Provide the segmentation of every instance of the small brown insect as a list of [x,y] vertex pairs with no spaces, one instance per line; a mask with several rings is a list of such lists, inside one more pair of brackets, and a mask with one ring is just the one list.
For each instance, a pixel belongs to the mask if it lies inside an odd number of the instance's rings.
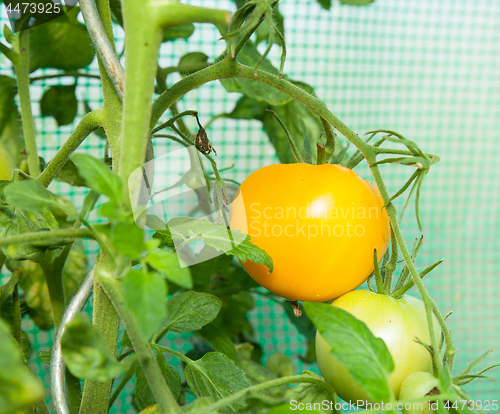
[[199,130],[196,136],[195,145],[196,146],[198,150],[205,154],[208,154],[213,151],[216,156],[218,154],[211,144],[205,129],[202,127],[197,116],[196,117],[199,126]]

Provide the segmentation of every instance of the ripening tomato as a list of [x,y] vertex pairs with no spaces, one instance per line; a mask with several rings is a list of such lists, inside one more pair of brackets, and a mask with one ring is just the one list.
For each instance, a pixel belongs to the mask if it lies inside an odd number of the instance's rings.
[[[389,378],[389,382],[395,396],[398,397],[402,383],[412,374],[419,371],[430,372],[432,367],[430,354],[423,346],[414,341],[416,337],[425,343],[431,343],[424,303],[419,299],[409,296],[404,296],[400,299],[395,299],[389,296],[370,292],[365,290],[357,290],[347,293],[336,300],[331,304],[346,311],[365,323],[372,333],[384,341],[393,359],[395,367]],[[344,366],[330,354],[331,347],[318,332],[316,338],[316,349],[318,365],[324,378],[335,390],[339,396],[346,401],[372,401],[352,377]],[[437,339],[441,339],[441,331],[437,320],[434,316],[434,329]]]
[[[439,380],[428,372],[415,372],[405,379],[401,387],[399,398],[401,400],[419,399],[428,395],[432,395],[433,391],[439,392],[437,388],[439,384]],[[404,405],[402,411],[403,414],[434,414],[435,412],[431,404],[432,398],[426,403],[409,403]]]
[[252,278],[269,290],[288,299],[304,301],[324,301],[331,300],[360,286],[374,270],[373,253],[377,248],[379,259],[383,257],[390,241],[390,223],[378,190],[351,170],[338,165],[314,165],[298,163],[274,165],[257,170],[243,182],[233,202],[230,226],[232,230],[239,230],[251,236],[251,241],[266,251],[273,259],[274,269],[271,274],[265,265],[256,264],[248,260],[242,265]]

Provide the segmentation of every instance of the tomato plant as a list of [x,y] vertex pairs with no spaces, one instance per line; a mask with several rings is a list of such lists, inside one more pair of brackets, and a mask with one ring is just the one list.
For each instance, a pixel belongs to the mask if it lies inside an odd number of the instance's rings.
[[[395,404],[417,394],[422,402],[429,401],[412,382],[416,371],[431,371],[438,380],[436,401],[470,400],[462,387],[495,366],[471,372],[487,356],[486,352],[457,375],[454,371],[455,347],[445,319],[422,281],[440,262],[418,271],[415,263],[422,239],[407,247],[399,223],[414,194],[416,218],[420,226],[419,206],[423,180],[440,159],[394,130],[379,129],[360,136],[335,116],[317,96],[313,87],[286,75],[286,30],[277,0],[235,0],[234,11],[187,5],[175,0],[80,0],[79,7],[52,8],[52,2],[2,2],[16,18],[5,28],[0,47],[9,75],[0,75],[0,268],[5,274],[0,291],[0,412],[48,412],[42,383],[30,368],[34,353],[22,318],[28,318],[52,339],[52,348],[41,350],[36,357],[50,367],[50,404],[57,414],[107,413],[133,378],[133,407],[142,413],[197,414],[245,412],[258,413],[292,411],[298,406],[339,414],[344,409],[338,398],[360,397],[369,402]],[[222,117],[260,121],[282,164],[259,169],[244,181],[232,206],[235,183],[217,161],[217,150],[197,108],[181,110],[184,95],[212,81],[219,81],[227,92],[240,94],[232,111],[217,114],[210,122]],[[248,313],[255,307],[254,295],[270,296],[285,312],[309,345],[305,361],[314,362],[314,338],[318,330],[318,360],[324,378],[310,371],[295,375],[293,362],[279,350],[264,361]],[[226,49],[217,57],[197,51],[180,56],[176,67],[160,67],[159,49],[176,39],[188,39],[197,28],[194,24],[213,25]],[[32,87],[45,78],[58,82],[44,89],[38,112],[61,126],[75,125],[67,136],[49,161],[39,156],[39,132],[33,116]],[[155,177],[155,143],[164,138],[188,156],[167,189]],[[172,189],[190,192],[198,204],[180,217],[154,214],[155,196]],[[390,195],[381,172],[380,164],[402,165],[414,171],[399,190]],[[102,91],[102,106],[94,109],[76,93],[79,78],[98,78]],[[81,152],[83,141],[93,132],[102,139],[104,152],[99,158]],[[71,203],[52,182],[58,181],[80,189],[84,199]],[[177,334],[190,334],[191,351],[180,353],[171,337]],[[375,182],[363,181],[352,169],[365,162]],[[83,240],[92,241],[99,247],[96,259],[86,257]],[[125,34],[124,49],[117,52],[114,31],[120,25]],[[407,200],[399,215],[392,200],[407,194]],[[273,48],[280,51],[279,68],[267,58]],[[370,0],[340,0],[345,5],[364,5]],[[404,295],[415,286],[423,301]],[[93,295],[91,321],[83,309]],[[366,280],[370,292],[353,290]],[[318,0],[323,8],[330,9],[331,1]],[[332,306],[319,302],[339,297]],[[282,297],[309,302],[291,304]],[[280,296],[264,292],[255,281]],[[355,148],[348,155],[346,140]]]
[[[405,296],[399,299],[395,299],[389,296],[375,293],[364,290],[357,290],[346,294],[334,301],[331,305],[346,311],[364,323],[375,337],[382,339],[388,348],[395,366],[388,379],[393,393],[397,397],[404,381],[413,373],[422,371],[430,372],[432,367],[431,356],[427,350],[415,341],[415,337],[426,343],[430,343],[429,329],[423,301],[410,296]],[[316,338],[316,347],[318,364],[323,376],[333,387],[341,398],[347,401],[370,400],[369,396],[355,381],[344,366],[329,353],[331,348],[319,332]],[[441,332],[437,321],[434,317],[434,327],[435,335],[439,338]]]
[[383,258],[390,241],[389,220],[378,190],[370,186],[353,171],[339,165],[325,164],[316,166],[304,163],[267,166],[251,174],[241,185],[232,207],[231,228],[249,234],[253,243],[262,248],[272,257],[274,264],[273,273],[263,265],[253,263],[249,260],[243,263],[245,270],[261,285],[278,295],[294,300],[322,302],[333,299],[360,286],[374,270],[373,253],[375,248]]

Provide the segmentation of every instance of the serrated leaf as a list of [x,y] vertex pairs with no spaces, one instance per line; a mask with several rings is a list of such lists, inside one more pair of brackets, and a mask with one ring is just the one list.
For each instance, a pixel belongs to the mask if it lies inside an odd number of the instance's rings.
[[128,369],[128,362],[118,363],[113,355],[104,342],[96,328],[91,324],[87,316],[82,314],[77,314],[73,320],[67,326],[61,341],[62,352],[65,364],[72,374],[77,377],[94,381],[103,382],[110,380],[120,375]]
[[195,331],[200,329],[215,319],[221,308],[221,300],[215,296],[210,294],[192,291],[189,291],[184,293],[174,296],[167,301],[167,314],[164,325],[166,329],[179,333]]
[[10,205],[27,211],[36,212],[41,210],[50,205],[58,205],[55,196],[48,190],[37,180],[27,180],[23,181],[13,182],[5,187],[3,191],[6,201]]
[[185,246],[189,243],[196,240],[203,240],[205,244],[223,252],[227,254],[236,256],[242,261],[250,260],[255,263],[264,265],[273,270],[273,263],[271,257],[262,249],[251,242],[249,236],[244,234],[237,230],[228,230],[224,225],[212,223],[205,218],[201,219],[195,219],[184,217],[170,220],[168,224],[176,249],[179,254]]
[[90,64],[94,58],[95,52],[89,35],[85,27],[76,18],[80,8],[74,8],[65,15],[59,17],[54,20],[29,29],[30,55],[30,70],[31,72],[39,68],[54,68],[61,69],[66,71],[80,69]]
[[[214,402],[222,398],[226,397],[251,385],[244,372],[236,366],[234,362],[226,356],[220,353],[214,352],[205,354],[201,359],[189,363],[185,370],[186,381],[197,397],[210,397]],[[243,401],[238,401],[219,411],[226,413],[232,413],[246,405]]]
[[192,289],[193,283],[190,271],[188,267],[180,267],[180,263],[176,253],[166,250],[155,249],[149,252],[146,257],[146,261],[160,272],[171,282],[185,289]]
[[394,370],[394,363],[387,347],[383,340],[374,336],[364,323],[360,321],[346,311],[327,304],[307,302],[303,305],[307,314],[331,348],[331,354],[342,364],[346,367],[351,375],[370,397],[377,401],[386,401],[392,398],[392,390],[388,382],[388,375]]
[[[232,78],[219,80],[228,92],[239,92],[258,101],[262,101],[272,105],[283,105],[291,101],[291,97],[265,84],[245,79]],[[247,42],[238,55],[238,61],[249,66],[254,67],[261,57],[254,43]],[[280,71],[273,66],[269,60],[265,59],[260,64],[259,69],[278,76]]]
[[237,363],[239,362],[239,358],[238,353],[234,345],[224,331],[217,326],[213,323],[210,323],[201,328],[198,332],[200,336],[208,342],[212,347],[216,351],[224,354]]
[[110,170],[108,166],[104,162],[86,154],[76,153],[78,154],[73,154],[71,158],[77,167],[80,175],[84,178],[90,188],[99,193],[108,196],[110,200],[116,203],[121,202],[122,186],[120,178]]
[[42,116],[53,116],[56,120],[59,126],[70,124],[74,119],[77,113],[78,103],[75,94],[76,83],[73,85],[59,85],[50,87],[43,95],[40,101],[40,111]]
[[0,412],[9,413],[23,411],[44,397],[44,389],[42,384],[22,361],[21,351],[11,334],[9,327],[4,321],[0,319],[0,365],[2,368],[0,370]]
[[144,271],[145,270],[131,270],[123,277],[123,287],[125,304],[134,316],[140,329],[144,339],[149,340],[164,319],[166,314],[165,302],[167,294],[167,289],[165,281],[157,274]]
[[117,250],[117,251],[133,259],[141,258],[142,251],[145,250],[144,235],[144,231],[135,225],[135,223],[127,221],[120,220],[118,221],[113,221],[111,227],[111,241]]
[[290,376],[294,374],[294,369],[292,361],[285,355],[279,351],[275,351],[269,358],[266,366],[269,370],[273,372],[279,377]]

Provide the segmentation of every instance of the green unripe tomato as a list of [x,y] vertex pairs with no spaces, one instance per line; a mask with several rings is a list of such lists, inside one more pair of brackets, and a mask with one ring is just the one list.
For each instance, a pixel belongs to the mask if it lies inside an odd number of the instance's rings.
[[[439,384],[439,380],[431,374],[427,372],[415,372],[408,377],[403,383],[400,392],[399,399],[401,400],[421,398],[429,394]],[[404,414],[434,414],[435,412],[429,405],[428,401],[427,403],[411,403],[412,407],[407,409],[403,407],[402,412]]]
[[[389,375],[389,383],[397,399],[402,384],[408,376],[419,371],[430,372],[432,367],[430,354],[423,346],[415,342],[415,336],[425,343],[431,344],[424,304],[421,300],[410,296],[404,296],[400,299],[395,299],[389,296],[374,293],[364,290],[354,290],[336,299],[331,305],[341,308],[366,324],[372,333],[383,340],[387,346],[395,365],[394,371]],[[317,359],[321,374],[343,400],[350,401],[354,404],[359,400],[373,402],[348,372],[347,368],[343,365],[330,354],[331,347],[318,332],[316,336],[316,345]],[[434,317],[434,330],[437,338],[440,338],[441,332],[437,321]]]

